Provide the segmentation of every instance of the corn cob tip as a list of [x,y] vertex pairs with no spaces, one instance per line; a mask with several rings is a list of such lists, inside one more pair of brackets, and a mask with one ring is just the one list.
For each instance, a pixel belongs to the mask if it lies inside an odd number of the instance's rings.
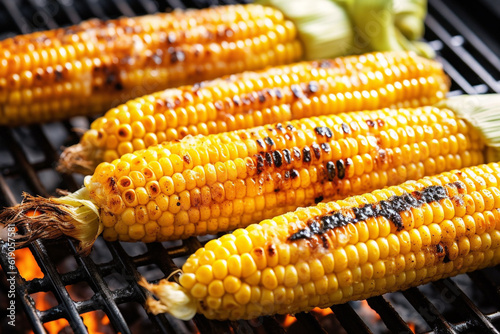
[[146,279],[142,277],[138,284],[159,298],[159,301],[150,296],[147,299],[145,304],[147,311],[156,315],[162,313],[168,313],[177,318],[185,321],[190,320],[195,316],[197,308],[196,300],[191,296],[187,292],[182,286],[177,283],[166,280],[162,280],[156,285],[148,283]]
[[16,247],[20,248],[40,239],[55,239],[64,235],[71,237],[79,241],[77,249],[80,255],[88,255],[94,242],[102,231],[103,227],[99,220],[99,212],[95,204],[88,199],[89,194],[87,188],[83,188],[76,192],[60,198],[54,198],[48,199],[41,197],[36,197],[25,193],[23,194],[24,200],[19,204],[9,208],[5,208],[0,214],[0,220],[4,226],[14,226],[18,228],[22,226],[26,227],[26,234],[19,236],[16,240]]
[[57,171],[68,174],[73,173],[79,173],[85,175],[93,174],[92,173],[95,169],[97,165],[96,160],[91,158],[92,149],[86,146],[79,143],[66,148],[65,148],[61,154],[57,167]]
[[487,146],[486,157],[489,162],[495,162],[500,160],[500,94],[485,94],[481,95],[464,95],[452,97],[441,101],[436,104],[437,107],[447,108],[453,111],[458,117],[462,118],[471,124],[478,132]]

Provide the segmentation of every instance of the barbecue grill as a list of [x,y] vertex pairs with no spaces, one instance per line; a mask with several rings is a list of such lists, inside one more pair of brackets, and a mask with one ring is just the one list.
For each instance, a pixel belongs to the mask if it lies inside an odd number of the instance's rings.
[[[3,309],[6,304],[8,287],[3,277],[0,295],[2,329],[4,333],[23,332],[28,322],[34,333],[46,333],[45,324],[64,317],[68,323],[63,332],[85,333],[89,331],[80,315],[101,309],[109,319],[108,329],[115,332],[128,333],[149,331],[163,333],[198,332],[269,333],[302,332],[307,329],[315,332],[342,331],[357,333],[387,332],[411,333],[415,324],[418,332],[447,333],[499,333],[500,326],[500,267],[487,269],[400,292],[372,298],[363,303],[355,302],[332,306],[333,315],[323,316],[306,313],[296,314],[292,326],[287,322],[285,316],[264,317],[251,321],[211,321],[198,314],[191,322],[183,322],[166,315],[153,316],[145,312],[143,305],[147,295],[136,282],[142,274],[151,281],[170,276],[182,264],[184,259],[212,237],[201,237],[183,241],[147,244],[131,244],[105,241],[99,238],[90,257],[78,256],[72,241],[65,239],[48,242],[35,242],[29,248],[44,276],[27,281],[19,274],[15,274],[16,286],[17,328],[7,325],[7,314]],[[473,4],[465,0],[430,0],[426,28],[426,38],[437,52],[445,70],[452,79],[451,95],[500,92],[500,42],[495,34],[500,17],[500,5],[494,0],[478,0]],[[20,202],[22,190],[44,196],[55,195],[57,188],[76,191],[82,183],[82,177],[62,175],[54,170],[61,146],[75,144],[79,140],[72,128],[87,128],[92,119],[80,117],[63,122],[12,129],[0,128],[0,207],[10,206]],[[169,0],[83,0],[0,0],[0,39],[23,33],[73,24],[92,17],[106,19],[121,16],[134,16],[177,8],[193,7],[198,8],[220,4],[234,3],[234,1],[194,0],[189,1]],[[41,311],[33,301],[34,294],[51,292],[57,305]],[[67,287],[85,285],[92,291],[88,297],[76,302]],[[0,264],[4,272],[18,271],[9,269],[6,244],[0,244]],[[376,311],[375,321],[370,320]]]

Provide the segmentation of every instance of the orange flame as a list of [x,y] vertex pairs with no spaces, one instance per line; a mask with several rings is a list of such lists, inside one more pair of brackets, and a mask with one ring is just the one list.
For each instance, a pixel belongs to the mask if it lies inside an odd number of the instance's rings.
[[32,280],[36,278],[43,278],[43,274],[41,270],[28,247],[16,250],[14,253],[16,265],[18,269],[20,275],[27,280]]
[[362,300],[361,303],[361,307],[366,311],[373,316],[374,320],[379,321],[381,320],[381,318],[379,314],[369,306],[367,301],[366,300]]
[[313,312],[317,315],[323,317],[324,317],[330,314],[333,314],[333,312],[330,308],[326,308],[322,309],[317,307],[310,312]]
[[94,311],[88,313],[82,314],[83,321],[87,328],[89,333],[96,334],[104,334],[112,332],[109,327],[110,322],[108,316],[102,311],[98,310]]
[[293,316],[288,314],[282,324],[283,327],[286,328],[290,327],[291,325],[297,321],[297,319]]
[[415,324],[412,322],[408,322],[408,326],[412,332],[412,333],[416,333],[416,331]]
[[[38,278],[43,278],[43,274],[29,248],[23,248],[15,251],[15,260],[19,273],[25,280],[29,281]],[[84,322],[88,329],[89,334],[90,333],[102,334],[114,332],[110,325],[110,321],[106,314],[102,311],[98,310],[87,313],[81,315]],[[47,310],[58,305],[58,303],[54,295],[50,292],[39,292],[31,295],[35,303],[36,308],[41,311]],[[67,320],[62,318],[44,324],[44,327],[48,333],[59,333],[63,328],[70,326]],[[70,286],[66,288],[72,297],[79,294],[72,290],[78,287]],[[27,216],[36,215],[35,211],[27,214]],[[32,334],[33,330],[28,333]]]
[[[35,305],[38,310],[47,310],[58,304],[55,298],[52,293],[39,292],[35,294],[31,295],[35,302]],[[69,326],[68,320],[61,318],[44,324],[44,327],[48,333],[57,333],[67,326]],[[29,333],[33,333],[32,331]]]

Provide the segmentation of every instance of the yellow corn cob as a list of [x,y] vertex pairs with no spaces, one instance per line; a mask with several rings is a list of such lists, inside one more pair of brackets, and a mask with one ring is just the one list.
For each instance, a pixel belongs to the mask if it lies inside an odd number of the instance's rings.
[[134,18],[123,18],[109,21],[91,20],[75,26],[14,37],[0,42],[0,125],[15,125],[67,118],[71,116],[101,112],[132,98],[164,89],[246,70],[259,69],[269,65],[284,64],[300,59],[302,53],[294,24],[284,19],[282,12],[272,8],[258,5],[235,5],[199,10],[177,11]]
[[61,170],[82,172],[86,174],[92,173],[98,163],[103,161],[110,162],[125,154],[169,140],[179,139],[187,135],[206,135],[306,117],[385,107],[413,107],[432,104],[443,98],[448,88],[448,80],[438,62],[422,58],[407,52],[390,52],[347,57],[315,62],[306,62],[274,68],[255,73],[245,73],[196,85],[172,89],[139,98],[111,110],[91,124],[91,129],[84,134],[80,143],[67,149],[61,157]]
[[500,263],[500,164],[493,163],[442,174],[334,202],[320,204],[314,207],[304,208],[235,231],[218,239],[210,241],[187,259],[178,284],[164,280],[154,286],[142,280],[141,284],[158,296],[160,301],[148,298],[147,305],[154,314],[168,312],[185,320],[192,318],[197,311],[210,319],[251,319],[261,315],[294,313],[382,294],[415,286]]
[[[105,240],[139,241],[148,242],[170,240],[231,230],[305,206],[325,200],[338,199],[452,169],[484,163],[484,144],[474,129],[446,108],[423,107],[414,109],[384,110],[316,117],[208,136],[191,137],[127,154],[112,162],[100,164],[93,175],[85,177],[85,187],[74,195],[48,200],[28,198],[19,206],[5,211],[0,217],[5,224],[27,222],[22,212],[31,208],[48,214],[27,220],[33,230],[45,234],[67,234],[81,241],[83,250],[87,251],[102,230]],[[54,215],[55,206],[57,219],[46,221]],[[39,237],[35,231],[30,237]]]

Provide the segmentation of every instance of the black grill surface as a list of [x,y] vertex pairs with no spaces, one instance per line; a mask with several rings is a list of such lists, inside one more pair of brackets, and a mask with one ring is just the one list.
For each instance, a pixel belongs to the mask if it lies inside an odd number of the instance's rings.
[[[142,306],[146,297],[145,291],[136,284],[141,274],[152,281],[168,276],[180,266],[185,258],[210,238],[205,237],[176,242],[146,244],[110,243],[99,238],[89,258],[76,255],[74,244],[68,238],[50,242],[36,242],[29,247],[44,276],[28,281],[15,273],[16,284],[17,328],[8,327],[4,306],[8,305],[6,273],[18,271],[9,269],[6,244],[1,244],[0,264],[3,269],[0,297],[0,314],[2,333],[23,333],[28,326],[36,333],[46,333],[45,324],[63,317],[70,324],[61,332],[88,333],[88,329],[82,319],[81,314],[97,310],[103,311],[109,318],[111,332],[132,333],[154,332],[165,333],[198,332],[205,333],[223,332],[244,333],[322,332],[331,331],[358,333],[411,333],[414,324],[418,333],[498,333],[500,326],[500,267],[492,268],[396,293],[331,307],[333,314],[321,318],[309,313],[296,314],[296,321],[289,327],[283,328],[284,316],[264,317],[251,321],[226,322],[210,321],[199,315],[189,322],[183,322],[166,315],[147,315]],[[496,34],[500,20],[500,4],[495,0],[483,0],[472,2],[465,0],[430,0],[426,37],[436,51],[452,81],[451,96],[466,93],[500,93],[500,43]],[[10,206],[19,202],[23,191],[44,196],[56,195],[56,188],[76,191],[82,183],[82,177],[61,175],[54,169],[61,147],[76,143],[79,137],[71,130],[76,127],[87,128],[91,119],[79,117],[67,121],[12,129],[0,128],[0,207]],[[179,8],[192,7],[196,8],[229,3],[234,1],[194,0],[189,1],[171,0],[0,0],[0,39],[24,33],[73,24],[92,17],[107,18],[138,15]],[[43,311],[38,310],[32,297],[39,292],[50,292],[58,305]],[[87,299],[75,301],[68,288],[84,284],[91,292]]]

